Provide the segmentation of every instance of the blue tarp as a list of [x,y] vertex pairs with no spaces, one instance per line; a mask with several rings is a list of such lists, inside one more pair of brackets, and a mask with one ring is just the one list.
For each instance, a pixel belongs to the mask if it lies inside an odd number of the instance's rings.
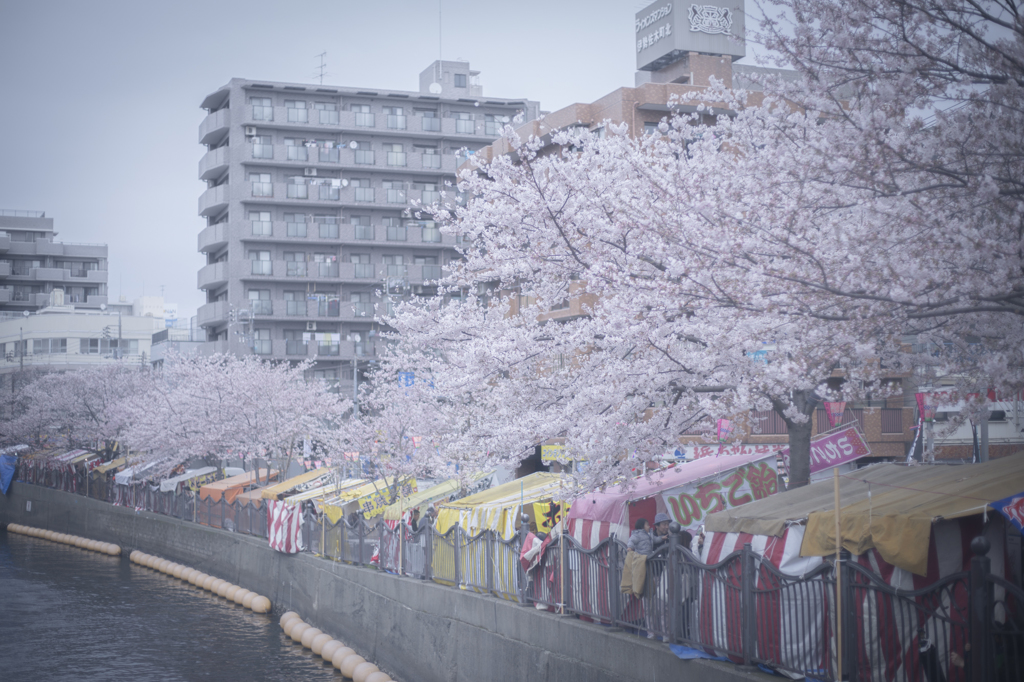
[[670,644],[669,648],[677,657],[683,660],[704,659],[720,661],[728,661],[729,659],[725,657],[716,656],[709,654],[702,650],[697,649],[678,644]]
[[4,454],[0,456],[0,492],[5,495],[7,492],[14,475],[17,458],[17,454]]

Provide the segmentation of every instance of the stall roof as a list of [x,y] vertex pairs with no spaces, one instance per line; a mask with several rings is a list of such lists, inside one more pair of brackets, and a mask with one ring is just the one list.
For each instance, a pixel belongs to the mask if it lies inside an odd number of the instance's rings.
[[129,485],[133,479],[140,482],[145,477],[144,475],[152,470],[157,466],[158,462],[149,462],[127,468],[115,475],[115,483],[121,485]]
[[202,468],[188,471],[178,476],[161,481],[160,486],[160,491],[165,492],[174,491],[178,484],[193,479],[208,475],[217,471],[217,467],[204,467]]
[[235,498],[235,502],[238,502],[242,506],[250,503],[257,508],[261,508],[263,501],[262,494],[263,488],[253,488],[255,489],[240,493]]
[[54,459],[65,463],[69,463],[83,455],[89,454],[89,451],[81,449],[75,449],[56,456]]
[[99,457],[100,455],[97,453],[89,451],[84,451],[76,457],[69,462],[73,464],[83,462],[91,458]]
[[321,477],[325,477],[331,474],[330,469],[323,468],[312,470],[282,482],[273,486],[266,487],[263,491],[263,499],[276,499],[280,495],[298,487],[312,482]]
[[[412,509],[428,505],[448,497],[462,489],[462,484],[458,478],[452,478],[410,496],[387,507],[384,512],[383,519],[391,521],[398,521],[403,513]],[[470,478],[469,483],[471,485],[494,473],[493,471],[480,473]]]
[[126,458],[120,457],[95,468],[94,471],[100,473],[105,473],[110,470],[117,468],[126,464]]
[[609,487],[605,491],[592,493],[576,500],[570,509],[569,517],[616,523],[623,518],[627,504],[684,485],[719,476],[723,473],[766,459],[775,459],[775,452],[745,455],[728,455],[717,457],[707,457],[680,463],[671,468],[657,471],[647,476],[639,477],[632,482],[632,487],[622,484]]
[[285,498],[285,502],[295,503],[307,500],[319,501],[319,498],[329,499],[328,496],[332,497],[341,492],[353,487],[362,485],[368,482],[366,479],[345,479],[338,483],[326,485],[308,490]]
[[[200,488],[200,499],[210,498],[215,503],[223,497],[229,504],[247,487],[256,484],[256,469],[241,474],[205,485]],[[271,469],[268,477],[268,470],[261,467],[258,471],[259,482],[264,482],[268,480],[277,478],[279,471]]]
[[[988,504],[1024,490],[1024,452],[984,463],[957,465],[926,465],[876,464],[840,476],[840,521],[843,547],[858,555],[875,547],[887,562],[921,575],[926,573],[932,522],[942,519],[951,519],[981,513],[989,509]],[[788,523],[807,522],[801,552],[802,556],[824,556],[835,552],[834,481],[822,481],[801,488],[710,515],[706,525],[706,530],[781,536]]]
[[438,505],[437,530],[443,533],[459,522],[469,533],[477,533],[484,529],[496,530],[506,539],[513,535],[518,524],[517,513],[521,503],[538,502],[552,499],[558,495],[560,488],[560,478],[558,474],[537,472],[453,502]]

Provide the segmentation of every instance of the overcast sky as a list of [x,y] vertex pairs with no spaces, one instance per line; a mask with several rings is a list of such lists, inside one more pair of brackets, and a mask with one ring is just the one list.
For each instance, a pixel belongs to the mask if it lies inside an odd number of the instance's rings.
[[[318,53],[327,50],[327,85],[417,90],[419,73],[438,57],[438,0],[353,1],[349,0],[174,0],[170,2],[96,0],[0,0],[0,131],[0,209],[45,210],[63,241],[108,243],[110,300],[164,293],[166,301],[179,303],[181,316],[190,315],[204,302],[195,280],[203,259],[196,249],[197,234],[205,224],[197,215],[197,199],[205,187],[197,178],[197,166],[204,150],[197,142],[197,128],[206,114],[198,107],[205,96],[234,77],[314,83]],[[633,86],[635,66],[633,15],[649,3],[642,0],[520,0],[516,2],[442,0],[442,57],[467,59],[480,74],[485,96],[537,99],[550,112],[575,102],[590,102],[621,86]]]

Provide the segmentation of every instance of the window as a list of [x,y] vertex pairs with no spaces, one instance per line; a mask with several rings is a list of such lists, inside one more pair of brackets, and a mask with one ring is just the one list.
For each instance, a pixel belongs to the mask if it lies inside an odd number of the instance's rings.
[[308,188],[306,178],[302,176],[293,176],[288,179],[286,197],[292,199],[308,199]]
[[465,112],[453,112],[452,117],[456,119],[456,133],[465,134],[475,134],[475,125],[472,114]]
[[644,135],[655,135],[659,134],[659,124],[651,122],[644,122]]
[[351,104],[349,110],[355,113],[355,125],[365,127],[375,127],[375,119],[374,114],[370,113],[370,106],[363,104]]
[[424,168],[441,168],[441,158],[437,148],[435,147],[416,147],[416,151],[421,152],[421,163]]
[[383,146],[386,153],[386,162],[388,166],[406,166],[406,156],[403,145],[399,143],[385,143]]
[[362,201],[369,202],[374,202],[374,191],[368,179],[351,179],[350,184],[354,189],[354,199],[358,202]]
[[284,213],[287,230],[287,236],[292,237],[307,237],[307,216],[303,213]]
[[268,329],[255,329],[253,333],[253,349],[256,354],[268,355],[272,353],[272,346],[270,330]]
[[437,115],[437,112],[433,110],[417,110],[417,112],[421,118],[421,126],[423,131],[438,132],[441,130],[440,120]]
[[407,241],[407,229],[403,226],[398,218],[390,217],[385,217],[382,221],[386,229],[386,237],[388,241]]
[[286,348],[285,351],[287,355],[307,355],[305,342],[303,340],[303,332],[300,330],[285,330],[284,335]]
[[[80,354],[100,354],[100,339],[90,339],[82,338],[79,343],[79,350]],[[17,348],[15,348],[15,352],[17,355]]]
[[251,223],[252,231],[252,235],[257,236],[268,236],[272,234],[272,228],[271,215],[269,211],[249,211],[248,216]]
[[321,181],[314,181],[318,186],[318,196],[321,201],[338,201],[340,198],[341,185],[340,187],[340,179],[329,179]]
[[307,315],[306,296],[304,291],[284,291],[284,297],[286,308],[286,315],[291,316],[303,316]]
[[249,258],[251,262],[251,274],[256,275],[272,275],[272,266],[270,250],[249,250]]
[[249,179],[252,185],[252,195],[255,197],[273,197],[273,187],[271,181],[271,175],[268,173],[249,173]]
[[418,223],[422,231],[422,236],[421,241],[429,243],[441,243],[441,236],[440,229],[434,221],[421,221]]
[[339,122],[339,116],[336,104],[332,102],[314,102],[314,109],[319,111],[319,124],[337,125]]
[[354,264],[354,277],[362,279],[372,279],[374,276],[373,266],[370,262],[370,254],[350,254],[350,262]]
[[466,74],[460,74],[456,73],[458,74],[454,74],[454,83],[455,87],[460,88],[467,88],[467,78]]
[[338,145],[332,141],[318,142],[317,145],[318,149],[319,161],[322,163],[340,163],[340,151]]
[[335,294],[330,294],[320,293],[311,295],[310,298],[317,301],[317,317],[340,317],[340,297]]
[[496,115],[488,114],[485,117],[485,134],[491,136],[497,136],[501,134],[502,121]]
[[334,216],[320,215],[314,216],[314,223],[318,225],[320,239],[336,239],[339,237],[338,218]]
[[306,275],[306,256],[305,252],[284,252],[284,258],[286,265],[286,276],[297,277]]
[[296,138],[285,138],[285,142],[287,154],[286,156],[287,160],[300,161],[308,161],[308,151],[304,144],[304,140]]
[[440,279],[441,275],[441,267],[437,264],[438,260],[436,256],[415,256],[413,264],[421,266],[422,281],[431,281]]
[[401,255],[386,255],[382,257],[382,261],[386,267],[386,276],[390,279],[405,279],[407,269],[405,265],[404,257]]
[[406,118],[402,107],[384,107],[384,112],[387,118],[387,127],[390,129],[406,129]]
[[440,201],[440,193],[438,184],[434,183],[423,183],[418,186],[422,190],[421,201],[424,204],[433,204]]
[[261,135],[252,137],[253,151],[253,159],[273,159],[274,155],[273,151],[272,136],[266,135]]
[[98,270],[99,265],[97,261],[71,261],[55,260],[54,267],[58,269],[69,270],[69,277],[84,278],[88,277],[88,272]]
[[351,224],[355,226],[354,233],[354,238],[361,240],[370,240],[374,239],[374,230],[371,225],[369,216],[351,216]]
[[372,316],[373,312],[372,304],[370,301],[370,295],[368,292],[350,293],[350,301],[352,304],[354,317],[365,317]]
[[304,123],[308,122],[307,102],[303,101],[291,100],[286,100],[285,105],[287,112],[287,121],[293,123]]
[[67,338],[53,338],[51,339],[33,339],[32,354],[48,354],[67,353]]
[[406,198],[405,183],[398,181],[386,180],[382,182],[382,187],[386,193],[386,199],[387,203],[406,203]]
[[374,152],[369,142],[357,142],[357,147],[354,153],[354,160],[356,164],[374,165],[375,161]]
[[270,299],[270,290],[266,289],[250,289],[248,292],[248,297],[252,314],[255,315],[272,315],[272,302]]
[[252,119],[258,121],[273,121],[273,108],[271,98],[253,97],[249,99],[252,106]]
[[353,331],[348,334],[348,340],[354,344],[354,349],[355,355],[360,356],[368,355],[372,354],[372,347],[368,342],[368,333],[365,331]]
[[316,276],[321,277],[338,277],[337,255],[324,253],[314,253],[313,258],[314,268]]

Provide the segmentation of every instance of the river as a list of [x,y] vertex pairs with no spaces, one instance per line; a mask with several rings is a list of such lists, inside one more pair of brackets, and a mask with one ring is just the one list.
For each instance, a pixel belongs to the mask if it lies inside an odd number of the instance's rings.
[[176,579],[129,562],[127,556],[113,557],[0,530],[0,680],[11,682],[42,680],[321,680],[341,680],[340,673],[285,636],[274,616],[256,614]]

